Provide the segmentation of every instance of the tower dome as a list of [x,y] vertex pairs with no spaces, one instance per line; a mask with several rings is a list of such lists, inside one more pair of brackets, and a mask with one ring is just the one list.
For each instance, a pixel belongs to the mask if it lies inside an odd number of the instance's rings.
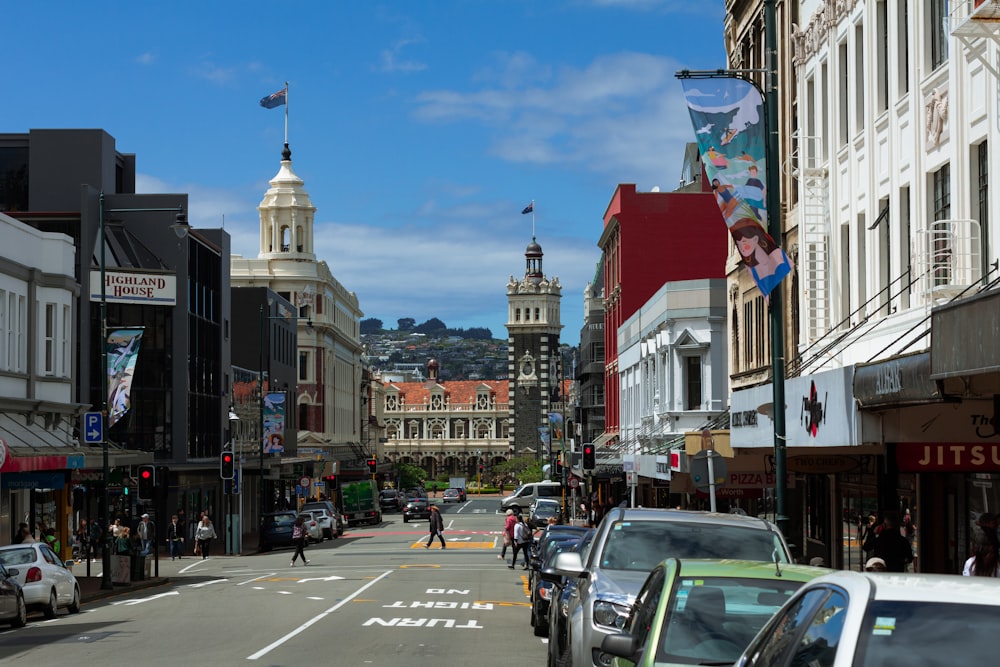
[[526,264],[525,278],[533,284],[537,284],[541,282],[543,278],[542,262],[543,252],[541,247],[533,236],[532,241],[528,245],[525,252]]

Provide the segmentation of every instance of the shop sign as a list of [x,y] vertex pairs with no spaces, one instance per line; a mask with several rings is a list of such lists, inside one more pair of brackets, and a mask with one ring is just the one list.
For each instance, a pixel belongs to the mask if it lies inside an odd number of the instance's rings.
[[[853,446],[860,444],[858,412],[853,397],[853,381],[854,365],[843,368],[789,379],[785,383],[785,405],[786,445],[802,447]],[[730,425],[731,443],[733,447],[774,447],[774,421],[766,406],[773,410],[773,385],[767,384],[733,392],[731,400],[731,421]]]
[[899,443],[896,448],[897,466],[901,472],[995,472],[1000,471],[1000,444],[958,443]]
[[851,457],[840,455],[799,455],[786,457],[786,468],[793,472],[826,474],[846,472],[853,470],[858,466],[859,461]]
[[[172,274],[158,274],[105,270],[105,298],[108,303],[126,303],[171,306],[176,305],[176,276]],[[101,301],[101,273],[97,271],[90,271],[90,301],[95,302]]]

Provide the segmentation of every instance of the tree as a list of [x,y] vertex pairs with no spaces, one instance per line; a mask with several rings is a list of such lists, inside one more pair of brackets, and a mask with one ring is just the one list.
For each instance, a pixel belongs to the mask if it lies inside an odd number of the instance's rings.
[[514,479],[523,483],[543,481],[544,475],[541,467],[543,463],[532,456],[522,455],[510,459],[497,464],[493,466],[492,471],[495,478],[502,479]]
[[407,463],[400,462],[396,464],[395,470],[400,483],[400,490],[424,486],[424,482],[427,478],[427,473],[423,468]]
[[414,328],[414,331],[430,335],[443,333],[448,330],[446,326],[439,318],[432,318]]
[[360,332],[362,335],[380,333],[384,328],[382,320],[373,317],[365,319],[360,322]]
[[416,324],[416,320],[413,318],[399,318],[397,321],[397,325],[398,331],[412,331]]

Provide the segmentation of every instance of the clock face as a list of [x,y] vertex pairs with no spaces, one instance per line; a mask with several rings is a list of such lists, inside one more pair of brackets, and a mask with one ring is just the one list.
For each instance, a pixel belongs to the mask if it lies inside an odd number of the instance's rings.
[[520,369],[520,376],[525,377],[532,377],[534,374],[534,360],[531,356],[526,354],[521,360]]

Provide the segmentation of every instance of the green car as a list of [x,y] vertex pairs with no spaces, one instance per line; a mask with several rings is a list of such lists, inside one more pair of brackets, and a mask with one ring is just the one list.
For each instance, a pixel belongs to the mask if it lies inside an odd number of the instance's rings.
[[736,560],[678,559],[671,558],[663,561],[652,570],[638,594],[622,632],[605,636],[601,650],[615,657],[613,664],[617,666],[732,665],[757,633],[793,593],[805,583],[831,571],[826,568],[787,564]]

